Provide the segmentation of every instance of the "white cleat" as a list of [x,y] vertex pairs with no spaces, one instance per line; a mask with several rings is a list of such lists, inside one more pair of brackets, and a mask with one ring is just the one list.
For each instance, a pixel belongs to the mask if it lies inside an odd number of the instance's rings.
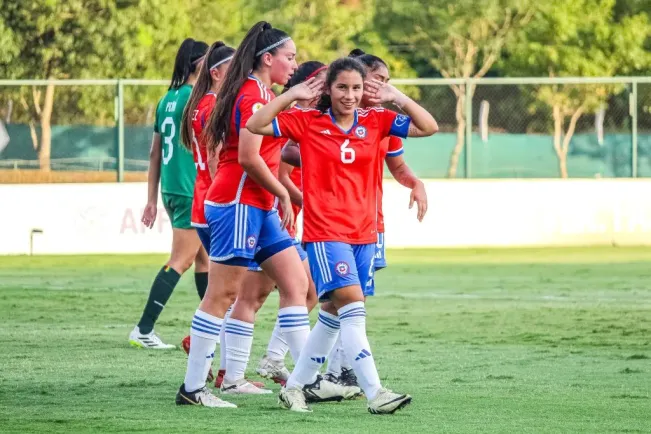
[[285,384],[290,375],[290,373],[285,366],[283,361],[279,361],[270,359],[266,354],[261,360],[256,371],[261,377],[266,378],[272,380],[276,383],[283,385]]
[[303,391],[306,401],[310,403],[319,402],[340,401],[344,399],[345,392],[344,387],[336,383],[334,383],[325,379],[320,375],[318,375],[316,381],[303,387]]
[[266,394],[270,394],[273,392],[271,390],[257,387],[244,379],[243,379],[238,382],[233,384],[230,384],[225,381],[223,381],[220,389],[222,394],[246,394],[253,395]]
[[281,406],[291,411],[298,412],[307,413],[312,411],[308,406],[306,402],[304,392],[299,388],[295,388],[287,389],[284,387],[280,390],[278,402]]
[[191,392],[184,391],[186,386],[182,385],[179,390],[176,396],[176,405],[192,405],[209,407],[214,408],[237,408],[237,405],[224,401],[217,397],[205,386],[197,391]]
[[135,347],[149,349],[164,350],[173,349],[176,347],[170,344],[166,344],[155,334],[153,330],[148,334],[141,334],[137,325],[131,332],[129,336],[129,344]]
[[387,389],[382,388],[377,394],[375,398],[368,401],[368,411],[373,414],[391,414],[411,403],[412,397],[408,395],[394,393]]

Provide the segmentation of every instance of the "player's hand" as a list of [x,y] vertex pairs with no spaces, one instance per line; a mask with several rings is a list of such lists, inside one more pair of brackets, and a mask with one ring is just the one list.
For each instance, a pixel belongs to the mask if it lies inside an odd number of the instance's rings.
[[157,203],[148,203],[144,209],[141,221],[147,227],[151,229],[153,226],[157,216]]
[[375,105],[394,102],[402,96],[401,92],[391,85],[374,79],[364,81],[364,94],[369,102]]
[[279,204],[282,210],[283,216],[281,220],[281,227],[290,230],[294,229],[294,215],[291,200],[288,192],[284,197],[279,198]]
[[288,92],[291,92],[291,96],[292,100],[313,100],[318,98],[321,96],[324,84],[324,81],[315,77],[312,78],[292,87]]
[[410,196],[410,200],[409,209],[412,209],[414,202],[416,202],[418,211],[417,216],[418,219],[421,223],[428,209],[428,202],[426,190],[424,185],[422,181],[418,181],[416,185],[412,190]]

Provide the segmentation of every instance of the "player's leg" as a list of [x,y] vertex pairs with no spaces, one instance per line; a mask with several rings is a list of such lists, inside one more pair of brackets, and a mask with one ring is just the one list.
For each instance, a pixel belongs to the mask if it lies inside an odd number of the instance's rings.
[[154,333],[155,323],[173,292],[182,274],[191,266],[200,247],[200,241],[195,230],[190,224],[191,199],[183,196],[167,195],[165,202],[167,211],[171,218],[173,229],[172,249],[170,258],[157,275],[150,290],[149,296],[139,323],[130,334],[129,341],[134,346],[145,348],[162,349],[174,348],[173,345],[164,344]]
[[[289,347],[283,335],[280,325],[280,321],[277,319],[265,354],[259,363],[257,371],[262,377],[270,379],[279,384],[284,386],[289,375],[289,372],[285,366],[284,360],[289,349]],[[318,302],[315,286],[310,274],[309,265],[307,258],[307,254],[299,242],[295,240],[294,243],[301,259],[306,273],[308,277],[309,284],[306,304],[309,312],[313,309]]]
[[225,321],[223,329],[224,337],[224,345],[222,345],[222,353],[225,357],[225,369],[223,381],[220,385],[222,393],[231,394],[258,394],[271,393],[269,389],[264,389],[264,384],[247,380],[244,376],[250,355],[252,343],[255,316],[274,286],[274,282],[254,262],[247,272],[235,303],[229,316]]

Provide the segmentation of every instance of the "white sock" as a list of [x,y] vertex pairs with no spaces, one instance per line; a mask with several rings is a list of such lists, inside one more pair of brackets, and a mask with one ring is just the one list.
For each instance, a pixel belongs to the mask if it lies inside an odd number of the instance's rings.
[[344,369],[348,370],[352,369],[352,365],[350,364],[349,360],[346,356],[346,353],[343,347],[343,344],[340,344],[339,352],[340,362],[340,372]]
[[327,374],[335,375],[335,377],[339,377],[341,373],[341,364],[342,360],[341,353],[343,350],[341,342],[341,337],[340,335],[336,343],[333,347],[328,358],[327,370]]
[[222,319],[211,315],[200,310],[197,310],[193,318],[190,334],[191,338],[191,343],[184,383],[186,392],[192,392],[205,386],[206,378],[214,357],[214,353],[222,324]]
[[243,379],[247,366],[250,355],[253,337],[254,324],[238,320],[231,317],[224,327],[226,331],[225,337],[226,343],[226,372],[224,378],[224,383],[233,384]]
[[283,361],[289,349],[287,342],[284,337],[282,331],[280,327],[279,320],[277,319],[270,339],[268,344],[267,353],[268,358],[277,361]]
[[307,340],[310,330],[308,311],[306,306],[291,306],[280,309],[278,315],[278,321],[283,335],[289,347],[293,359],[295,363],[298,361],[301,351]]
[[345,355],[348,359],[357,377],[359,383],[367,398],[371,400],[375,398],[381,386],[379,377],[370,348],[366,333],[366,312],[363,302],[355,302],[338,309],[341,331],[342,343],[345,351]]
[[[225,327],[222,327],[220,333],[220,365],[219,370],[226,370],[226,346],[225,331]],[[231,305],[226,312],[223,320],[223,324],[227,323],[233,308],[233,305]]]
[[286,384],[286,388],[290,388],[297,387],[302,388],[305,384],[315,383],[318,371],[335,344],[339,335],[339,321],[337,317],[322,310],[319,313],[319,318],[314,327],[309,334],[307,341],[295,366]]

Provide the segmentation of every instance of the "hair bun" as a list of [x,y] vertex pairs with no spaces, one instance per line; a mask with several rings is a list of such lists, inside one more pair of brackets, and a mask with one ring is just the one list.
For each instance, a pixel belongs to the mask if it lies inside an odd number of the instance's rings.
[[263,32],[264,31],[272,29],[272,25],[270,23],[266,22],[265,21],[262,27]]
[[214,43],[214,49],[218,49],[225,46],[226,44],[222,41],[218,41]]
[[356,48],[349,53],[349,57],[357,57],[362,56],[366,54],[362,49]]

